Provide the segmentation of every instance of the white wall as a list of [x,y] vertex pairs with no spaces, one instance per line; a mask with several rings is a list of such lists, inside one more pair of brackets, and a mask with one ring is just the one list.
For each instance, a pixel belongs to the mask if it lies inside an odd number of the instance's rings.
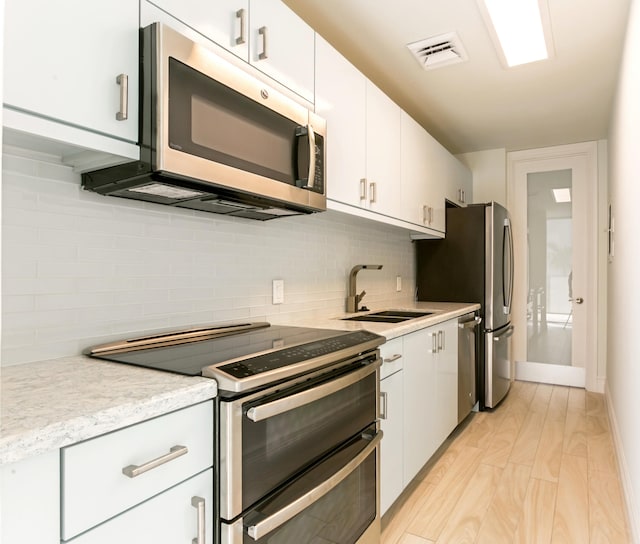
[[635,542],[640,542],[640,450],[640,419],[638,415],[640,384],[640,343],[638,339],[638,320],[636,316],[640,299],[640,215],[638,207],[640,196],[640,1],[632,0],[631,9],[618,89],[609,137],[609,171],[610,199],[615,219],[615,255],[608,269],[608,340],[607,389],[608,399],[614,422],[614,433],[618,443],[627,502],[631,513]]
[[456,155],[456,157],[472,171],[473,175],[473,201],[477,203],[495,201],[506,207],[507,203],[506,186],[506,148],[497,149],[473,152]]
[[[3,213],[3,247],[2,365],[7,365],[77,354],[87,346],[137,332],[225,321],[266,320],[274,323],[312,317],[331,317],[344,313],[348,271],[357,263],[385,265],[381,271],[360,271],[357,288],[367,290],[364,305],[391,305],[413,300],[415,287],[413,248],[407,231],[332,212],[260,222],[161,206],[93,194],[80,189],[80,176],[65,166],[25,155],[19,150],[9,150],[4,154]],[[278,278],[285,280],[285,304],[271,304],[271,281]],[[395,293],[396,275],[402,276],[402,292]]]

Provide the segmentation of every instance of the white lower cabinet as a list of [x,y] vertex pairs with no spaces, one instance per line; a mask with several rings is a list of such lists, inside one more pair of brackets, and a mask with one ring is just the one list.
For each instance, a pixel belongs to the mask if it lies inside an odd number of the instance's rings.
[[[208,535],[203,542],[211,542],[211,525],[213,484],[211,470],[213,463],[213,402],[209,401],[174,412],[64,448],[61,454],[61,533],[63,541],[92,542],[171,543],[185,541],[186,535],[197,536],[198,524]],[[146,531],[156,536],[148,537]],[[135,534],[140,538],[129,538]]]
[[457,318],[452,320],[403,336],[404,358],[404,409],[403,444],[403,485],[407,486],[456,426],[457,418]]
[[381,402],[380,415],[380,427],[383,433],[383,438],[380,449],[381,453],[380,484],[380,512],[382,516],[398,497],[404,488],[403,481],[403,371],[400,370],[380,381]]
[[383,438],[380,450],[381,454],[380,473],[380,502],[381,516],[387,511],[403,490],[402,470],[403,456],[403,378],[402,374],[403,364],[403,338],[399,337],[388,341],[380,347],[380,355],[382,360],[380,390],[380,427],[383,433]]
[[[76,544],[160,544],[193,543],[213,544],[213,469],[208,470],[177,485],[124,513],[75,538],[72,542]],[[205,539],[197,540],[199,534],[203,535]]]
[[0,543],[5,544],[23,544],[27,543],[50,544],[59,544],[60,509],[59,462],[59,450],[51,452],[17,462],[0,465]]
[[436,354],[435,365],[435,423],[437,447],[439,447],[455,428],[458,422],[458,323],[456,319],[439,324],[435,327],[437,330],[438,350]]
[[434,424],[435,420],[435,399],[434,395],[435,369],[435,355],[430,351],[433,344],[433,335],[438,333],[433,327],[419,331],[404,336],[405,363],[404,368],[404,413],[405,417],[403,437],[404,447],[403,470],[403,485],[406,486],[416,475],[437,448]]

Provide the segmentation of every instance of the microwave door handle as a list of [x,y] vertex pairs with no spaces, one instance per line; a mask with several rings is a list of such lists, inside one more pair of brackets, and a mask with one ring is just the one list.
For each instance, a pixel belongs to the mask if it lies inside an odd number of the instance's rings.
[[277,512],[255,524],[247,527],[247,533],[249,537],[256,541],[285,523],[301,512],[309,506],[316,502],[336,487],[358,468],[367,457],[371,454],[381,441],[383,435],[382,431],[378,431],[373,438],[366,438],[371,441],[361,452],[326,480]]
[[307,126],[308,131],[309,149],[309,168],[307,185],[306,187],[313,190],[315,178],[316,160],[316,155],[315,151],[316,147],[315,138],[315,133],[311,124],[309,123]]
[[305,184],[304,178],[298,179],[296,181],[296,186],[302,188],[313,189],[315,178],[316,157],[315,150],[315,133],[310,123],[305,126],[299,126],[296,132],[297,141],[299,142],[299,138],[306,135],[308,136],[309,146],[309,164],[308,177]]

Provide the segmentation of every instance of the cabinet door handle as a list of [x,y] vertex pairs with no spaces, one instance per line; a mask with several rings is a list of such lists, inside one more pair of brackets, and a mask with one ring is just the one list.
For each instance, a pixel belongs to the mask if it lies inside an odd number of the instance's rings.
[[372,181],[369,185],[370,191],[370,197],[369,201],[372,205],[373,204],[377,202],[377,194],[376,183]]
[[236,45],[240,45],[246,43],[246,13],[244,8],[243,8],[236,11],[236,16],[239,20],[239,25],[240,23],[239,30],[240,32],[238,36],[235,41]]
[[119,121],[123,121],[128,119],[128,75],[124,74],[119,74],[116,78],[116,82],[120,87],[120,108],[116,115],[116,119]]
[[382,359],[384,363],[390,363],[402,358],[402,354],[395,354],[390,357]]
[[387,419],[387,392],[381,392],[380,394],[381,404],[380,409],[380,413],[379,415],[380,419],[385,420]]
[[428,207],[427,205],[423,205],[423,224],[427,224],[428,222]]
[[142,474],[169,462],[179,457],[188,453],[188,447],[177,445],[172,447],[168,453],[157,458],[140,465],[130,465],[122,469],[122,473],[130,478],[134,478]]
[[429,223],[430,225],[433,221],[433,208],[431,207],[429,207]]
[[445,338],[444,331],[440,330],[438,332],[438,351],[441,351],[445,349]]
[[367,179],[365,178],[361,178],[360,181],[360,200],[364,202],[367,198]]
[[259,35],[261,35],[263,40],[263,45],[262,52],[258,56],[259,60],[264,60],[268,58],[268,42],[267,27],[262,25],[258,30]]
[[430,333],[431,338],[432,342],[431,350],[428,351],[431,353],[437,353],[438,349],[437,338],[437,333]]
[[195,496],[191,499],[192,506],[196,508],[197,512],[197,537],[192,540],[192,544],[206,544],[206,530],[205,507],[205,499],[201,497]]

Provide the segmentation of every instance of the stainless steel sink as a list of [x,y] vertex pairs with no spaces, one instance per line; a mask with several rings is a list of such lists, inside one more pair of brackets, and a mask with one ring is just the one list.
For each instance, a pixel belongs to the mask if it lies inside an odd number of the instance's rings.
[[408,318],[412,319],[415,318],[427,316],[433,314],[433,312],[417,311],[395,310],[385,310],[387,311],[374,312],[368,315],[375,316],[388,316]]
[[356,316],[342,319],[342,320],[375,322],[384,323],[398,323],[425,316],[432,315],[432,312],[397,310],[387,310],[385,311],[374,312],[370,314]]
[[368,315],[363,315],[345,318],[341,320],[358,321],[376,322],[383,323],[398,323],[406,321],[412,319],[408,317],[391,316],[387,316],[375,315],[370,314]]

